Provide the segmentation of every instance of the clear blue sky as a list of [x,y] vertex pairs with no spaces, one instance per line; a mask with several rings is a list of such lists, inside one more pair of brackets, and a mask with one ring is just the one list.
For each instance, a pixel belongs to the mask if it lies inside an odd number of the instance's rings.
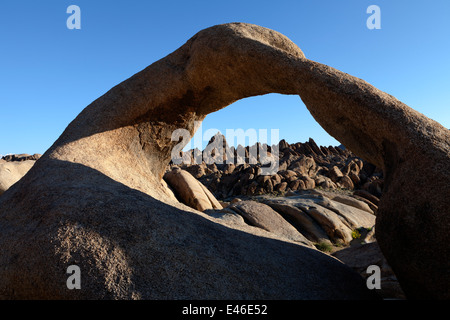
[[[58,137],[69,123],[84,108],[115,85],[178,48],[199,30],[213,25],[230,22],[244,22],[257,24],[283,33],[300,47],[308,58],[328,65],[358,77],[391,94],[415,109],[445,126],[450,128],[450,0],[419,1],[393,0],[361,0],[233,1],[163,1],[45,0],[41,1],[3,0],[0,7],[0,154],[17,153],[43,153]],[[286,139],[289,143],[306,141],[310,136],[320,145],[339,145],[313,119],[298,96],[285,96],[273,94],[245,99],[208,116],[203,123],[203,132],[209,128],[226,129],[279,129],[280,138]],[[370,30],[366,27],[367,7],[374,4],[381,8],[381,30]],[[81,8],[81,30],[70,30],[66,27],[67,7],[73,4]]]

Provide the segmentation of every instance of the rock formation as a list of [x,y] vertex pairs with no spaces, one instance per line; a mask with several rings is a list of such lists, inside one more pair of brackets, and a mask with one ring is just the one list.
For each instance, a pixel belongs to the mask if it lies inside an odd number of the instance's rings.
[[173,170],[165,174],[164,178],[172,188],[178,199],[183,203],[195,209],[202,211],[209,209],[222,209],[222,207],[214,196],[203,184],[199,182],[191,175],[188,172],[175,167]]
[[[281,140],[277,145],[267,146],[268,153],[278,161],[278,171],[270,176],[265,175],[262,171],[263,164],[258,153],[253,162],[249,154],[251,149],[257,150],[257,145],[244,147],[240,145],[236,148],[227,146],[225,136],[220,137],[219,141],[224,141],[223,146],[219,146],[220,161],[207,164],[205,160],[212,141],[221,135],[215,135],[204,150],[192,149],[182,153],[180,157],[186,161],[175,165],[171,162],[165,171],[170,172],[172,167],[180,167],[189,172],[209,189],[216,197],[224,200],[229,197],[246,195],[250,196],[310,189],[317,187],[328,189],[341,189],[369,191],[375,198],[381,196],[381,189],[384,180],[381,171],[371,164],[364,161],[350,151],[332,147],[318,147],[313,139],[303,143],[288,144],[285,140]],[[243,159],[238,156],[237,149],[245,150]],[[270,153],[275,148],[279,149],[276,156]],[[370,205],[375,208],[374,204]]]
[[240,201],[229,206],[226,210],[233,210],[242,216],[251,225],[261,228],[285,238],[302,243],[307,246],[314,248],[312,243],[298,231],[278,213],[269,206],[265,204],[254,201]]
[[[293,242],[281,241],[259,228],[235,229],[227,227],[225,222],[208,216],[179,203],[162,179],[173,149],[179,142],[171,140],[172,131],[183,127],[193,134],[197,125],[205,116],[242,98],[270,93],[299,94],[314,117],[329,133],[358,155],[382,169],[385,176],[384,190],[377,217],[377,237],[381,248],[409,298],[448,298],[449,266],[448,200],[450,175],[450,135],[448,130],[362,80],[306,58],[300,49],[282,34],[254,25],[233,23],[213,27],[200,31],[177,50],[113,88],[82,111],[47,152],[35,164],[28,174],[0,196],[0,296],[4,298],[105,298],[210,298],[295,299],[370,298],[371,294],[360,277],[343,264],[319,252]],[[74,263],[81,268],[82,290],[67,290],[65,270]]]
[[0,159],[0,195],[2,194],[9,188],[18,181],[29,171],[36,161],[42,155],[36,154],[32,155],[24,154],[17,155],[9,155],[5,156]]
[[354,199],[353,203],[349,206],[348,198],[340,196],[335,197],[333,201],[328,195],[318,191],[312,191],[288,197],[280,197],[264,199],[262,201],[274,209],[289,221],[309,240],[316,243],[326,242],[330,242],[338,244],[348,244],[352,239],[352,234],[353,230],[361,228],[372,228],[375,224],[375,216],[371,213],[356,207],[358,200]]

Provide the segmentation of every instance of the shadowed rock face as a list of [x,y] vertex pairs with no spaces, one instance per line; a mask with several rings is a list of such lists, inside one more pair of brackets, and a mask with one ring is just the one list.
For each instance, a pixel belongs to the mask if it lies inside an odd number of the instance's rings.
[[[253,298],[298,299],[365,298],[372,297],[358,277],[339,262],[312,249],[275,239],[262,231],[242,226],[232,230],[219,221],[178,203],[161,178],[176,142],[170,140],[173,130],[183,128],[195,133],[195,122],[239,99],[273,92],[299,95],[317,121],[333,136],[358,155],[384,169],[386,186],[377,217],[377,238],[381,248],[397,275],[408,297],[448,298],[449,270],[448,196],[450,189],[450,131],[362,80],[308,59],[296,45],[280,33],[254,25],[234,23],[203,29],[179,49],[116,86],[83,110],[22,180],[4,193],[0,199],[0,296],[4,298]],[[82,290],[67,290],[65,270],[71,264],[79,264],[82,274]]]

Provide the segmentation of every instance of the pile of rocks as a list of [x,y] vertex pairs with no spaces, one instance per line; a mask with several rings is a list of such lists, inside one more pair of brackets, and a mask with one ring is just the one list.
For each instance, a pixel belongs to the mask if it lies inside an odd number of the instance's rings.
[[26,154],[11,154],[0,157],[2,158],[0,159],[6,162],[20,162],[30,160],[34,160],[34,161],[38,160],[41,156],[41,154],[32,154],[34,155]]
[[165,180],[181,202],[212,217],[235,226],[245,226],[264,230],[281,240],[294,242],[310,248],[319,250],[338,258],[360,274],[364,278],[368,279],[367,268],[374,265],[381,269],[380,288],[377,292],[385,299],[404,299],[405,297],[396,277],[377,245],[375,234],[375,217],[378,201],[376,197],[367,192],[360,190],[356,193],[366,195],[371,201],[355,194],[324,190],[319,188],[307,190],[291,191],[282,195],[265,194],[258,196],[238,196],[228,202],[216,200],[209,190],[185,170],[175,167],[164,175]]
[[178,167],[174,167],[164,175],[164,179],[181,202],[212,217],[234,226],[246,226],[264,230],[281,240],[294,242],[304,246],[331,254],[347,264],[364,278],[368,279],[367,268],[374,265],[381,268],[380,289],[376,292],[386,299],[405,299],[404,294],[394,273],[377,245],[375,234],[375,216],[379,199],[366,191],[358,190],[355,194],[340,192],[334,190],[326,191],[320,188],[306,190],[290,191],[282,195],[266,194],[258,196],[244,196],[235,197],[230,201],[217,201],[210,191],[206,188],[188,172]]
[[[219,153],[223,156],[222,161],[216,161],[210,164],[201,160],[201,156],[217,139],[219,135],[212,137],[203,153],[197,149],[188,151],[182,154],[183,159],[189,159],[191,162],[175,165],[171,162],[167,169],[169,173],[174,166],[178,166],[190,173],[201,182],[219,199],[226,199],[232,197],[245,195],[252,196],[266,194],[283,194],[289,192],[313,189],[317,187],[324,189],[341,190],[361,190],[358,196],[366,198],[371,195],[380,198],[383,185],[383,174],[380,169],[358,157],[343,147],[328,147],[318,146],[313,139],[303,143],[288,144],[285,140],[281,140],[277,146],[265,146],[268,155],[278,155],[278,171],[272,175],[262,175],[262,170],[265,164],[261,160],[258,153],[251,151],[260,148],[259,144],[243,148],[240,144],[237,148],[229,147],[224,136],[220,137],[219,141],[223,141],[223,148]],[[239,164],[239,154],[245,153],[245,159]],[[371,206],[375,208],[377,204],[372,202]],[[271,152],[277,147],[277,152]],[[257,154],[256,158],[250,155]]]
[[280,237],[301,243],[308,246],[339,245],[337,246],[348,245],[355,237],[355,233],[358,229],[373,230],[375,225],[375,212],[371,207],[377,207],[373,203],[361,197],[317,189],[303,190],[279,196],[269,195],[254,196],[250,197],[246,196],[235,197],[230,201],[219,201],[198,181],[185,170],[176,167],[164,175],[164,179],[172,189],[179,200],[183,203],[193,208],[215,216],[219,210],[222,214],[240,215],[246,224],[263,229]]

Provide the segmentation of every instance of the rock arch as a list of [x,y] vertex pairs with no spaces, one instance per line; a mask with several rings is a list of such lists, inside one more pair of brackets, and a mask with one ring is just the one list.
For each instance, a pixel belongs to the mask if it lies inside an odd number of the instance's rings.
[[[306,58],[300,49],[286,37],[272,30],[249,24],[231,23],[202,30],[177,50],[113,88],[82,111],[24,178],[0,197],[0,296],[4,298],[241,298],[292,298],[296,299],[367,298],[372,296],[350,270],[335,260],[311,249],[270,238],[259,231],[224,226],[213,219],[177,203],[161,179],[175,142],[170,141],[171,132],[181,127],[195,133],[195,122],[239,99],[273,92],[299,95],[315,119],[333,136],[360,156],[384,169],[388,184],[380,206],[376,229],[379,243],[407,295],[413,298],[429,297],[448,298],[449,270],[448,201],[450,174],[450,135],[448,130],[362,80]],[[82,290],[68,292],[62,272],[70,264],[81,265]]]

